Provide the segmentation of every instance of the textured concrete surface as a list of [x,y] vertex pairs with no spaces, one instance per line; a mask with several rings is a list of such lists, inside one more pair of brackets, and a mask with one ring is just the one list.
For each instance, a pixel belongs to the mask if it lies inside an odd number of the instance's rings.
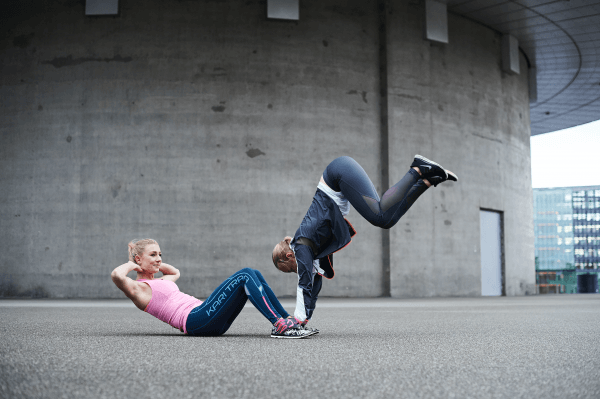
[[[510,76],[501,71],[501,39],[500,34],[450,13],[448,22],[450,43],[444,46],[420,40],[420,7],[413,2],[394,2],[394,12],[389,18],[389,32],[390,176],[393,181],[403,173],[406,158],[419,153],[436,160],[459,176],[459,183],[446,183],[426,192],[391,232],[391,292],[393,296],[416,297],[428,296],[481,295],[479,212],[481,208],[503,212],[504,287],[507,295],[535,294],[533,222],[533,197],[531,185],[529,109],[526,74]],[[521,56],[521,71],[527,71],[526,60]]]
[[[219,337],[188,337],[121,300],[92,301],[56,300],[0,300],[0,398],[246,398],[269,397],[320,398],[533,398],[596,398],[600,396],[598,374],[600,355],[597,333],[600,329],[600,295],[583,295],[487,298],[377,299],[321,299],[312,324],[321,330],[321,334],[302,340],[277,340],[269,337],[270,325],[252,306],[246,307],[227,333]],[[284,306],[290,308],[292,303],[284,300]]]
[[[430,190],[391,232],[391,271],[387,268],[382,233],[352,211],[349,217],[359,233],[352,245],[336,255],[337,277],[323,288],[325,296],[381,296],[390,288],[393,296],[480,295],[478,209],[486,207],[504,211],[507,291],[511,295],[526,294],[534,283],[527,90],[526,76],[505,76],[500,72],[498,34],[470,21],[450,15],[450,45],[433,46],[422,38],[424,1],[405,0],[389,2],[386,46],[380,46],[378,2],[357,0],[301,2],[300,22],[266,20],[265,0],[185,1],[132,0],[121,2],[119,17],[84,17],[84,1],[3,1],[0,17],[0,147],[0,240],[5,246],[0,263],[0,296],[121,298],[108,276],[112,269],[126,260],[126,243],[133,238],[152,237],[160,242],[165,261],[182,270],[181,290],[206,297],[225,277],[246,266],[260,269],[278,295],[295,294],[296,276],[279,274],[271,264],[270,253],[277,240],[294,233],[308,207],[323,169],[336,156],[350,155],[362,164],[381,194],[383,187],[382,152],[389,152],[391,185],[405,173],[415,152],[439,161],[459,174],[460,182]],[[380,100],[380,49],[387,52],[390,141],[383,143]]]

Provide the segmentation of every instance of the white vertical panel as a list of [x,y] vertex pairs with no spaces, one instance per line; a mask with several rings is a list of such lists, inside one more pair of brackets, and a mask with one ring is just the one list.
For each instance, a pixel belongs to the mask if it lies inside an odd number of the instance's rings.
[[299,20],[299,0],[267,0],[267,17],[273,19]]
[[85,15],[118,15],[118,0],[86,0]]
[[448,43],[448,33],[447,10],[446,4],[433,0],[426,0],[425,31],[425,38],[428,40],[444,43]]
[[481,265],[481,276],[482,296],[498,296],[502,295],[502,270],[501,225],[500,213],[481,210],[480,215]]
[[536,103],[537,101],[538,96],[537,91],[537,68],[533,67],[531,67],[528,72],[529,72],[528,80],[529,86],[529,95],[530,103]]
[[504,34],[502,38],[502,60],[503,70],[511,74],[520,74],[519,57],[518,40],[513,36],[508,34]]

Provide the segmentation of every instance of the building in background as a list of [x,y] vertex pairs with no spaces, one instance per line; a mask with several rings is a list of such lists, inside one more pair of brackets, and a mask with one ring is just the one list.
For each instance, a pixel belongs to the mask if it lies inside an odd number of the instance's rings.
[[[533,123],[538,134],[556,129],[558,106],[547,115],[548,92],[558,93],[565,84],[544,85],[549,63],[539,64],[536,98],[544,109],[530,118],[532,60],[542,54],[532,46],[529,59],[513,39],[529,43],[528,36],[516,37],[473,19],[473,8],[465,9],[463,0],[446,9],[441,2],[403,0],[395,2],[351,0],[298,1],[294,20],[273,19],[265,2],[127,0],[98,17],[88,1],[6,1],[0,20],[0,120],[0,221],[0,240],[5,250],[0,261],[0,297],[117,298],[124,296],[109,279],[112,268],[127,261],[127,242],[137,237],[152,237],[160,243],[164,261],[181,270],[180,290],[204,299],[227,277],[245,265],[259,269],[277,295],[296,295],[297,276],[279,272],[272,264],[271,253],[275,244],[287,235],[293,235],[306,212],[324,168],[337,156],[350,155],[362,165],[380,194],[403,177],[416,153],[436,160],[458,174],[460,182],[447,182],[426,192],[392,230],[375,229],[354,210],[348,217],[360,235],[336,257],[336,278],[324,284],[320,295],[348,297],[482,296],[482,259],[494,259],[495,295],[526,295],[535,293],[530,141]],[[481,247],[481,213],[490,217],[490,239]],[[497,10],[497,22],[507,22],[505,12]],[[437,17],[447,21],[447,29],[439,29]],[[540,18],[531,18],[531,25],[539,29]],[[535,13],[556,13],[546,7]],[[482,13],[488,15],[486,4],[479,4]]]
[[534,189],[534,218],[535,252],[537,285],[539,293],[583,293],[598,292],[598,271],[600,264],[600,186],[548,188]]

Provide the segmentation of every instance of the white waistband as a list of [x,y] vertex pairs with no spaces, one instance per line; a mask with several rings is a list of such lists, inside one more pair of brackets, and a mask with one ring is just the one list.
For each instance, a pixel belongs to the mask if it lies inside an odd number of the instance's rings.
[[320,181],[317,188],[321,190],[331,198],[338,206],[343,216],[348,215],[350,209],[350,205],[348,201],[341,192],[337,192],[333,190],[327,185]]

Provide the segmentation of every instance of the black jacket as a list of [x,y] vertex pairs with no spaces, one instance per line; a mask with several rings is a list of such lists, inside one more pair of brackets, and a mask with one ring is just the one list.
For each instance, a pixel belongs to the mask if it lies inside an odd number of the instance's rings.
[[[356,232],[352,225],[344,218],[338,206],[329,196],[318,188],[312,202],[297,231],[292,241],[295,253],[298,270],[298,276],[299,280],[297,294],[297,303],[295,317],[301,320],[308,319],[312,316],[321,286],[321,276],[332,279],[335,273],[333,267],[333,253],[348,245]],[[319,259],[320,267],[323,271],[315,273],[313,263],[314,259]]]

